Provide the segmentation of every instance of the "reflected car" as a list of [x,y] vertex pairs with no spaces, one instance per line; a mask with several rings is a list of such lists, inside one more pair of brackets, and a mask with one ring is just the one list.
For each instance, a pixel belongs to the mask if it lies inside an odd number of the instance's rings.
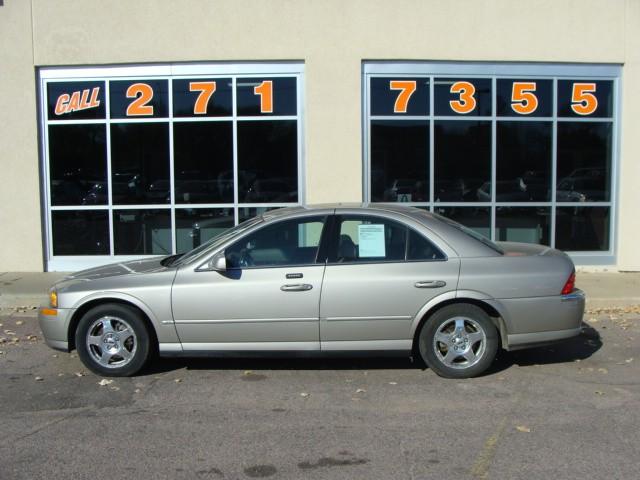
[[507,242],[493,242],[449,219],[415,208],[398,205],[331,205],[275,209],[231,228],[186,254],[142,259],[98,267],[69,275],[51,288],[49,302],[39,310],[39,322],[48,346],[68,351],[74,348],[88,369],[105,376],[135,375],[155,356],[203,356],[381,354],[396,354],[420,358],[441,377],[462,378],[480,375],[490,367],[498,349],[515,350],[570,338],[580,333],[585,301],[584,293],[575,287],[574,263],[565,253],[545,246]]
[[607,200],[607,187],[606,172],[604,168],[596,167],[591,168],[580,168],[573,171],[567,176],[558,180],[556,195],[556,200],[560,202],[576,202],[603,201]]

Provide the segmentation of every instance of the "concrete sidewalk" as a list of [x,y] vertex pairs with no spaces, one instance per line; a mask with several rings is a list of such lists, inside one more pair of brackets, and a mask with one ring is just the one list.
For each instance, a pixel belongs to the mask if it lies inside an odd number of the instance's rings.
[[[602,308],[625,307],[633,305],[640,305],[640,273],[583,272],[577,271],[577,286],[587,293],[587,308]],[[54,283],[65,276],[65,272],[56,272],[40,273],[0,272],[0,308],[12,308],[37,306],[46,301],[48,288]]]

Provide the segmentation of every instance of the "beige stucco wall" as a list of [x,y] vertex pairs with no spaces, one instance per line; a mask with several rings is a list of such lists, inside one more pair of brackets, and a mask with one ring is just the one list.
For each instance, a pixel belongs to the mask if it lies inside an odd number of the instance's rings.
[[[361,199],[362,169],[361,132],[361,63],[368,59],[444,60],[624,63],[623,126],[619,266],[640,269],[640,250],[634,246],[640,227],[634,208],[640,204],[640,189],[634,188],[635,179],[640,180],[640,168],[634,158],[640,155],[640,137],[629,132],[640,112],[640,99],[636,79],[640,80],[640,17],[638,0],[393,0],[231,0],[178,2],[174,0],[58,0],[33,0],[31,8],[29,0],[5,0],[5,6],[0,8],[0,37],[5,47],[0,54],[1,72],[10,71],[15,80],[6,81],[4,72],[0,84],[0,105],[9,105],[12,119],[0,133],[2,144],[3,187],[0,210],[2,224],[20,226],[23,235],[6,237],[4,225],[0,263],[0,270],[41,268],[35,104],[34,66],[188,61],[247,60],[303,60],[305,64],[306,102],[305,109],[306,201],[310,203],[329,201],[357,201]],[[17,109],[16,90],[26,107]],[[33,51],[31,47],[31,19],[33,15]]]

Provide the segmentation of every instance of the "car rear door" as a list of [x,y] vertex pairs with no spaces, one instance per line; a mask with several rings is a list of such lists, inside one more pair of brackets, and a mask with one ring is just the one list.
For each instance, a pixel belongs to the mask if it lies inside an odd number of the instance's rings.
[[258,226],[225,249],[227,271],[198,271],[194,268],[181,269],[176,276],[172,292],[172,302],[176,328],[185,350],[319,350],[319,306],[322,280],[325,267],[324,259],[318,261],[318,253],[327,214],[270,222]]
[[320,309],[320,337],[322,350],[406,350],[411,348],[411,326],[414,318],[422,307],[431,299],[446,292],[456,290],[459,271],[459,259],[453,256],[449,257],[420,230],[391,216],[364,214],[357,210],[339,214],[339,209],[335,217],[328,263],[325,271]]

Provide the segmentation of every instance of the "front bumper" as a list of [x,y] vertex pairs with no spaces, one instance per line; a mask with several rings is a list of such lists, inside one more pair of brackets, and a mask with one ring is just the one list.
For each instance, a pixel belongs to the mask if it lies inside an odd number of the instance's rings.
[[38,315],[38,319],[46,344],[52,348],[65,351],[69,351],[68,332],[70,321],[75,309],[67,309],[59,308],[55,309],[47,307],[40,307]]
[[546,344],[576,336],[581,332],[586,299],[583,291],[576,289],[571,294],[559,296],[501,300],[502,305],[509,314],[509,321],[507,327],[507,349],[512,350]]

